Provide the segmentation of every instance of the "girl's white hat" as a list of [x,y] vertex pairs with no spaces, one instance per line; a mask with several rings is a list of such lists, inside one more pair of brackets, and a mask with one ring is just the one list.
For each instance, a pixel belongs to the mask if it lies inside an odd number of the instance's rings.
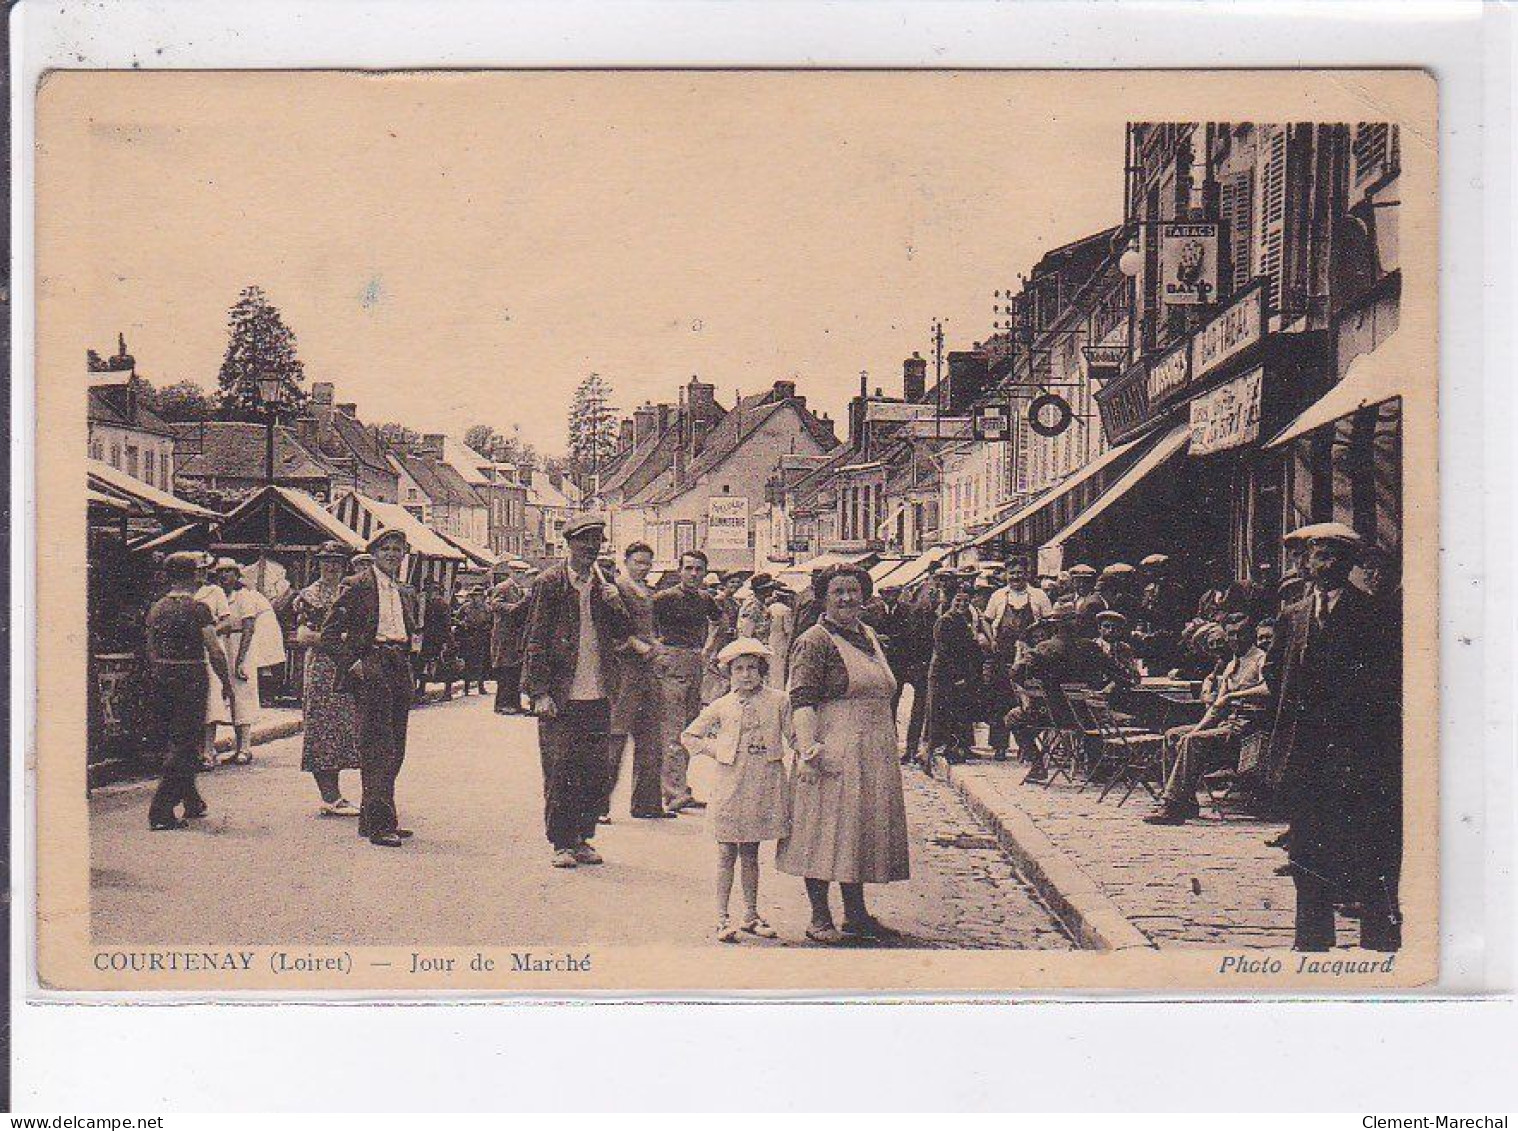
[[735,640],[720,650],[716,658],[719,665],[725,668],[740,656],[748,655],[759,656],[767,661],[773,659],[773,651],[766,645],[755,638],[743,637]]

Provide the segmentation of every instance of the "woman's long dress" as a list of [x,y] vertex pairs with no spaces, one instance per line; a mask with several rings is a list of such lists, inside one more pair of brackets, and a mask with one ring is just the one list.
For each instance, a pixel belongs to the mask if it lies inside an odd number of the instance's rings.
[[[360,768],[356,741],[356,707],[352,694],[335,690],[337,671],[332,657],[313,646],[307,646],[304,667],[303,702],[304,724],[301,770],[305,772],[327,772]],[[298,596],[298,614],[303,625],[319,628],[338,590],[324,590],[319,583],[307,587]]]
[[825,699],[817,705],[817,737],[833,772],[819,774],[811,781],[793,775],[791,832],[777,847],[777,869],[789,875],[847,883],[882,883],[908,879],[910,874],[908,837],[893,704],[897,684],[873,630],[864,628],[872,647],[870,655],[819,622],[798,638],[798,643],[814,633],[824,633],[836,648],[847,672],[847,689],[842,697]]

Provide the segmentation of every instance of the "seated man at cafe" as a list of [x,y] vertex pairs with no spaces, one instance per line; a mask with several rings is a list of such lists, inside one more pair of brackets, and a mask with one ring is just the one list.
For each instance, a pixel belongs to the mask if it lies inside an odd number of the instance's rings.
[[1128,619],[1124,614],[1115,610],[1104,610],[1096,615],[1098,633],[1097,646],[1130,674],[1131,682],[1137,683],[1143,673],[1135,650],[1128,637],[1129,624]]
[[1268,697],[1264,674],[1265,653],[1257,646],[1255,629],[1245,616],[1232,615],[1223,627],[1229,652],[1228,660],[1203,682],[1200,698],[1206,709],[1201,720],[1194,725],[1171,728],[1166,734],[1166,745],[1172,756],[1159,806],[1143,820],[1149,824],[1178,825],[1200,814],[1195,792],[1204,773],[1236,766],[1243,740],[1261,727]]
[[1048,636],[1033,645],[1012,668],[1012,682],[1019,690],[1020,703],[1007,713],[1005,721],[1015,739],[1019,752],[1033,767],[1025,780],[1035,782],[1047,780],[1047,768],[1034,740],[1038,729],[1049,724],[1041,710],[1033,706],[1026,693],[1027,685],[1037,683],[1047,691],[1058,686],[1073,684],[1102,690],[1106,694],[1133,686],[1137,677],[1117,662],[1093,640],[1079,635],[1077,614],[1066,607],[1057,607],[1035,627],[1039,632],[1048,631]]

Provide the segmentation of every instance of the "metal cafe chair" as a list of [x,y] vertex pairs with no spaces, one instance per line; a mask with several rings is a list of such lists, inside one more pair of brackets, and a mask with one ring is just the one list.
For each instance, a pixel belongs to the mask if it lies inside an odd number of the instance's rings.
[[1081,699],[1096,732],[1095,743],[1100,753],[1098,764],[1093,767],[1092,778],[1108,767],[1113,771],[1103,784],[1098,800],[1104,800],[1119,784],[1126,784],[1126,788],[1118,803],[1121,807],[1140,785],[1156,802],[1159,796],[1158,787],[1163,781],[1162,756],[1165,740],[1163,735],[1141,727],[1121,725],[1115,718],[1108,698],[1099,692],[1088,691]]
[[1073,785],[1084,762],[1084,735],[1061,686],[1053,683],[1043,683],[1042,690],[1050,722],[1049,726],[1041,730],[1036,740],[1043,759],[1046,775],[1043,785],[1047,788],[1060,774]]

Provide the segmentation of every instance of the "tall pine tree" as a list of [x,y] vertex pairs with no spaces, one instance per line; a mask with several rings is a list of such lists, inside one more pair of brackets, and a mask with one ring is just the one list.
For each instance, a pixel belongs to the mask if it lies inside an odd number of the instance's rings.
[[218,379],[220,414],[224,419],[262,419],[264,407],[258,380],[267,375],[278,375],[283,383],[283,415],[287,418],[297,415],[305,400],[303,364],[297,356],[295,335],[259,286],[249,286],[243,290],[228,316],[229,341]]
[[616,411],[611,402],[613,391],[609,382],[597,373],[591,373],[577,387],[572,399],[568,421],[568,448],[573,477],[582,489],[594,490],[596,477],[616,454],[618,428]]

